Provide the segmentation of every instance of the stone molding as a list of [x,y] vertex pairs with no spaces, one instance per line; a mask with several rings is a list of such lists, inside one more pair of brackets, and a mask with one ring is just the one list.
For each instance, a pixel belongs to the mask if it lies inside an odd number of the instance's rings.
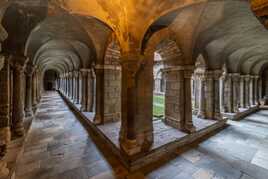
[[121,71],[122,69],[122,67],[118,65],[97,65],[96,64],[95,69],[99,70],[97,69],[110,70],[116,70]]
[[190,73],[193,73],[195,68],[195,66],[189,65],[184,65],[182,66],[170,67],[163,69],[163,72],[180,71],[188,71],[188,70],[192,72]]

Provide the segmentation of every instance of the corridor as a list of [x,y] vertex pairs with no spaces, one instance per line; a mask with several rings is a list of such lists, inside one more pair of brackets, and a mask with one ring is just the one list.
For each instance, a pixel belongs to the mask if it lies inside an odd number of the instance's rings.
[[[26,140],[24,152],[17,166],[17,179],[77,179],[96,178],[100,179],[121,178],[127,177],[138,179],[138,178],[193,179],[266,179],[268,175],[268,119],[267,121],[268,111],[261,111],[248,117],[244,120],[240,122],[229,122],[230,126],[221,132],[195,147],[186,151],[179,155],[179,151],[168,159],[154,166],[150,166],[140,171],[130,175],[117,159],[112,156],[107,149],[103,154],[97,147],[93,141],[94,136],[90,135],[56,92],[48,92],[43,95],[37,114],[36,119],[34,120]],[[100,150],[103,146],[99,144]]]

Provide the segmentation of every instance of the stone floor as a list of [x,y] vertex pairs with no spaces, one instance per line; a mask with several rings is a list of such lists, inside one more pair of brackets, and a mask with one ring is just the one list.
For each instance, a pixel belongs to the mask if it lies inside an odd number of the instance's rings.
[[185,150],[179,150],[169,157],[164,160],[147,167],[135,173],[130,174],[120,163],[102,144],[99,144],[94,135],[90,134],[76,118],[64,103],[58,94],[52,92],[44,94],[36,119],[33,123],[27,138],[23,155],[18,164],[16,174],[18,179],[83,179],[92,178],[99,179],[122,178],[131,178],[135,179],[146,178],[158,179],[162,178],[171,179],[250,179],[268,179],[268,111],[261,111],[246,118],[239,122],[229,121],[230,126],[225,129],[216,135],[199,144],[193,145],[192,148]]

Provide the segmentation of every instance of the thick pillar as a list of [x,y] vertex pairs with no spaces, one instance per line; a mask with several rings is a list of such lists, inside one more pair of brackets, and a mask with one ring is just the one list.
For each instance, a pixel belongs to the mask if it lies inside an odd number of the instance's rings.
[[200,92],[199,93],[199,101],[198,99],[199,106],[198,115],[196,115],[200,118],[206,118],[206,113],[205,115],[206,110],[205,97],[205,74],[199,74],[199,86],[200,84],[199,88]]
[[228,74],[223,74],[221,78],[221,93],[220,91],[221,97],[221,111],[224,113],[228,112],[228,102],[227,104],[228,98],[228,91],[226,90],[228,87],[228,81],[229,79]]
[[259,93],[258,86],[259,82],[258,84],[259,78],[259,76],[254,76],[254,95],[255,105],[259,105]]
[[33,79],[32,74],[33,76],[33,70],[34,70],[32,66],[27,66],[25,73],[26,77],[26,92],[25,109],[25,117],[33,117],[32,100],[32,93],[33,83]]
[[232,95],[233,99],[233,103],[232,107],[233,107],[232,111],[235,113],[239,112],[239,102],[240,104],[239,97],[240,81],[240,74],[233,73],[235,74],[231,74],[232,80],[232,91],[233,89]]
[[88,73],[87,69],[83,69],[81,70],[82,84],[82,94],[81,109],[79,109],[83,112],[86,112],[87,110],[87,102],[88,92],[87,87]]
[[247,75],[245,77],[245,104],[246,108],[249,108],[250,106],[250,77],[251,76]]
[[250,102],[250,106],[254,106],[255,105],[254,94],[254,76],[250,76],[249,89],[250,87],[249,92],[250,101],[248,102]]
[[79,81],[79,72],[76,71],[74,75],[75,79],[75,87],[76,85],[75,90],[75,103],[78,104],[79,104],[79,100],[80,96],[79,93],[80,89],[78,88],[80,88]]
[[87,102],[87,111],[92,112],[93,112],[94,98],[94,83],[93,72],[92,70],[88,70],[87,75],[88,75],[87,84],[87,95],[88,93]]
[[14,90],[13,97],[13,117],[12,122],[14,130],[17,135],[22,136],[24,135],[24,118],[25,116],[24,111],[24,107],[23,88],[23,81],[24,65],[25,59],[22,58],[18,59],[16,58],[14,63],[14,71],[13,69],[14,75],[14,82],[13,86]]
[[153,118],[152,114],[153,92],[153,56],[148,57],[145,61],[142,56],[132,54],[130,55],[123,56],[121,61],[122,63],[122,104],[121,102],[122,109],[122,113],[120,135],[120,143],[121,147],[126,154],[131,155],[145,151],[149,149],[153,141]]
[[[0,151],[2,154],[6,152],[6,148],[11,139],[10,124],[11,124],[10,117],[10,66],[8,60],[3,57],[2,57],[4,60],[3,67],[4,68],[0,69],[0,86],[1,88],[0,99],[0,144],[1,148],[4,148]],[[1,59],[1,55],[0,57]]]
[[245,100],[246,102],[245,95],[246,91],[245,93],[246,89],[245,91],[245,76],[241,76],[240,79],[240,107],[242,108],[246,108],[246,103]]
[[37,108],[37,74],[38,73],[34,72],[33,77],[32,92],[32,108],[34,113],[36,112]]
[[104,69],[100,67],[96,67],[95,71],[96,79],[96,98],[95,96],[96,102],[96,112],[94,120],[95,125],[96,124],[103,124],[104,122]]
[[192,123],[192,114],[191,85],[191,81],[192,69],[187,66],[178,66],[180,67],[168,68],[164,69],[166,79],[165,108],[165,122],[166,124],[178,129],[191,133],[195,131],[195,129]]
[[219,120],[223,118],[222,117],[220,107],[220,79],[222,75],[222,71],[220,70],[215,70],[213,74],[214,86],[214,91],[213,89],[214,93],[213,95],[214,103],[214,110],[213,119]]

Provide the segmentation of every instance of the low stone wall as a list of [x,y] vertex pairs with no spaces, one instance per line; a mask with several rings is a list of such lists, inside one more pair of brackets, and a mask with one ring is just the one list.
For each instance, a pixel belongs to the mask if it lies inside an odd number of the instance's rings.
[[129,156],[120,150],[120,147],[114,143],[114,141],[109,140],[108,136],[103,133],[100,128],[93,123],[93,119],[90,119],[82,112],[66,97],[60,92],[59,92],[68,106],[70,107],[86,126],[89,132],[94,134],[98,139],[98,143],[104,144],[114,155],[118,157],[118,158],[126,168],[130,171],[135,171],[152,163],[159,161],[159,160],[168,156],[172,153],[176,151],[179,147],[183,147],[197,141],[201,139],[205,136],[210,134],[222,128],[226,125],[227,119],[221,120],[216,122],[211,125],[196,132],[177,139],[164,145],[154,148],[147,152],[135,155],[136,156]]
[[228,119],[237,121],[242,119],[251,114],[256,112],[260,110],[262,108],[259,106],[256,106],[252,107],[243,111],[241,111],[237,113],[224,113],[223,116],[228,118]]

